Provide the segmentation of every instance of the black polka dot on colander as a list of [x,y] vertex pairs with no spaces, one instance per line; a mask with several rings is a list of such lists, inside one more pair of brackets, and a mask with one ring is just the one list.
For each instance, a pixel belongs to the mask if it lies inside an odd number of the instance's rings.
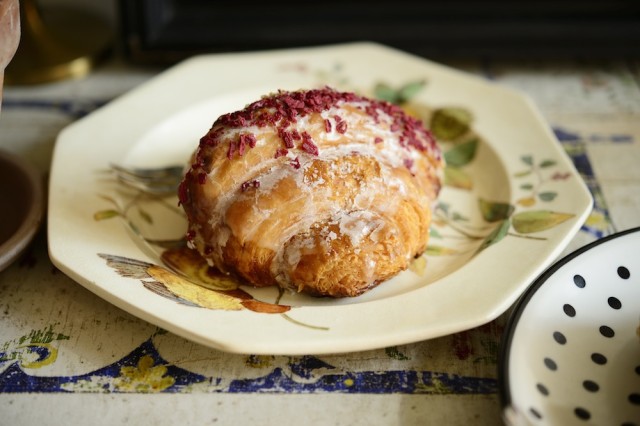
[[636,423],[629,422],[625,422],[620,425],[621,426],[637,426]]
[[535,408],[531,407],[529,410],[529,411],[534,417],[538,419],[542,419],[542,417],[541,413],[537,410]]
[[584,288],[586,284],[585,278],[580,275],[574,275],[573,280],[574,284],[578,287],[580,288]]
[[621,308],[622,307],[622,303],[621,302],[618,298],[614,297],[609,297],[607,301],[609,306],[612,308],[617,310]]
[[637,375],[640,375],[640,365],[635,367],[635,371]]
[[545,396],[547,396],[549,395],[549,391],[547,387],[543,384],[542,383],[538,383],[536,386],[536,387],[541,394]]
[[553,338],[557,343],[562,345],[566,344],[567,340],[563,333],[559,332],[560,331],[555,331],[553,334]]
[[591,415],[589,411],[581,407],[578,407],[574,409],[574,412],[577,417],[582,420],[587,420],[591,418]]
[[592,361],[597,364],[599,365],[603,365],[607,363],[607,358],[603,354],[597,353],[592,353],[591,356]]
[[601,335],[605,337],[610,338],[614,337],[615,333],[613,329],[608,326],[604,325],[602,326],[600,326],[599,331]]
[[595,382],[591,380],[585,380],[584,382],[583,380],[583,385],[584,389],[590,392],[597,392],[599,389],[599,385]]
[[640,405],[640,394],[636,393],[633,393],[628,396],[629,403],[630,402],[635,405]]
[[630,276],[630,272],[626,267],[622,266],[621,266],[617,268],[617,273],[619,276],[620,277],[624,279],[628,279]]
[[570,317],[575,317],[576,313],[576,311],[574,307],[572,305],[568,304],[564,304],[563,306],[563,310],[566,315]]
[[546,357],[545,359],[544,357],[544,363],[547,368],[553,371],[557,370],[558,367],[557,366],[556,362],[550,358]]

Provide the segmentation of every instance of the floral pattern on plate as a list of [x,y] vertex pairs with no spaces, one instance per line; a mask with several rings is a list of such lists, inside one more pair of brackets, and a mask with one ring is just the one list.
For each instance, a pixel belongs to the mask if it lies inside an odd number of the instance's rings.
[[[132,216],[153,228],[154,217],[144,206],[145,202],[150,202],[178,215],[183,215],[173,200],[174,196],[162,197],[140,190],[133,193],[122,205],[113,196],[101,196],[114,207],[94,213],[94,220],[99,221],[114,218],[122,218],[134,237],[158,252],[159,259],[164,266],[112,254],[99,254],[121,277],[139,279],[144,287],[156,294],[189,306],[232,311],[246,309],[260,313],[286,313],[292,306],[278,303],[283,294],[281,289],[274,303],[259,301],[241,287],[241,282],[210,267],[198,253],[186,247],[184,239],[158,240],[145,236]],[[522,155],[523,169],[513,177],[523,181],[520,185],[525,194],[513,204],[479,198],[477,204],[483,223],[481,229],[469,223],[470,211],[457,211],[455,206],[443,201],[436,206],[431,234],[433,238],[424,254],[413,261],[409,269],[421,277],[428,273],[427,257],[460,255],[461,251],[455,246],[451,246],[451,240],[459,243],[460,237],[476,245],[474,255],[508,236],[544,240],[532,235],[556,226],[574,217],[573,214],[544,209],[529,209],[539,203],[550,203],[559,195],[553,186],[553,181],[569,179],[570,173],[555,170],[557,164],[554,159],[535,160],[531,154]],[[396,90],[386,83],[378,83],[372,91],[377,98],[400,105],[405,111],[426,123],[443,148],[446,161],[444,185],[462,191],[471,191],[477,178],[466,169],[474,160],[478,145],[486,142],[472,129],[473,115],[469,109],[461,107],[430,108],[411,99],[426,86],[423,81],[405,83]],[[446,236],[450,230],[458,236]]]
[[[51,259],[60,270],[101,297],[132,314],[190,340],[229,352],[261,354],[307,354],[336,353],[386,347],[433,338],[479,326],[496,318],[514,302],[529,282],[563,251],[589,214],[592,202],[588,189],[534,106],[523,94],[383,46],[364,43],[252,55],[207,55],[190,59],[66,128],[57,139],[50,181],[49,242]],[[241,286],[252,300],[291,308],[282,314],[259,314],[245,307],[237,310],[195,308],[186,303],[183,290],[160,297],[139,282],[161,282],[155,279],[122,277],[99,254],[113,256],[111,260],[155,265],[174,273],[178,272],[162,262],[163,243],[182,239],[187,226],[174,201],[153,199],[125,190],[100,173],[114,164],[149,168],[187,162],[195,143],[219,114],[235,110],[271,91],[315,87],[328,84],[340,90],[360,91],[366,96],[388,96],[443,134],[439,135],[452,166],[433,221],[431,247],[411,268],[358,298],[331,300],[278,292],[275,288],[257,289]],[[515,176],[533,167],[541,169],[526,176]],[[124,227],[116,218],[133,223]],[[170,285],[154,286],[161,292]],[[209,326],[224,323],[225,327]]]

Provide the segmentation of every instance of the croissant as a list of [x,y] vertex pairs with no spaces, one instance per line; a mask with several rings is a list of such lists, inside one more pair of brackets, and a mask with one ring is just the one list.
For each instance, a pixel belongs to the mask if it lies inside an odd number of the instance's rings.
[[325,88],[291,92],[281,91],[262,98],[239,111],[222,115],[200,141],[178,191],[179,201],[186,213],[189,224],[186,240],[214,267],[237,276],[254,286],[277,286],[316,296],[342,297],[359,295],[406,269],[413,258],[426,249],[433,206],[441,187],[444,160],[434,138],[420,121],[408,115],[398,106],[350,93]]

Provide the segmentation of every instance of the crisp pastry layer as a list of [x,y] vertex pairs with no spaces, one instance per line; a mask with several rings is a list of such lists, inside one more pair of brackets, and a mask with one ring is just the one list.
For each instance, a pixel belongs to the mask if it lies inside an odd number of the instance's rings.
[[179,198],[189,220],[188,242],[213,266],[237,276],[255,286],[278,286],[313,295],[334,297],[357,296],[408,267],[411,260],[425,250],[428,239],[432,207],[441,187],[443,164],[441,153],[433,137],[418,120],[405,114],[399,106],[327,88],[318,90],[280,92],[264,97],[241,110],[219,117],[201,140],[179,190]]

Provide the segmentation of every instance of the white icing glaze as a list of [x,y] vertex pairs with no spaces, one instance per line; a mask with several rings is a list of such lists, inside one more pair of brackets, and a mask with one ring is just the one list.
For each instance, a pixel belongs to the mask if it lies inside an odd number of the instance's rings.
[[[272,273],[281,284],[288,286],[288,278],[284,267],[295,267],[306,251],[315,250],[315,240],[311,237],[298,238],[294,243],[287,244],[295,235],[304,235],[318,220],[318,212],[338,225],[339,233],[349,238],[352,247],[357,247],[366,236],[376,243],[386,233],[396,233],[396,229],[389,229],[379,215],[392,214],[398,207],[392,202],[380,202],[380,195],[393,192],[405,195],[417,192],[408,187],[408,180],[398,176],[394,169],[407,168],[412,169],[411,164],[421,158],[424,154],[400,145],[398,132],[391,131],[392,117],[380,110],[377,122],[364,113],[366,102],[351,102],[349,110],[341,103],[319,114],[322,120],[318,120],[317,113],[301,117],[286,130],[309,131],[320,151],[317,157],[298,149],[291,149],[284,157],[263,159],[254,166],[249,166],[245,157],[245,171],[232,182],[237,191],[227,191],[216,182],[223,176],[224,162],[211,170],[206,179],[217,195],[208,224],[217,231],[214,252],[221,260],[223,250],[232,233],[240,242],[251,241],[276,253],[271,265]],[[295,192],[287,203],[302,202],[302,206],[291,223],[273,223],[279,227],[278,238],[261,238],[265,233],[271,236],[264,224],[274,213],[274,209],[262,209],[256,202],[251,207],[255,220],[237,229],[231,229],[227,217],[230,207],[239,201],[266,197],[285,180],[295,182]],[[331,162],[330,172],[333,179],[350,174],[351,163],[342,163],[341,169],[332,161],[351,154],[374,158],[380,166],[380,177],[360,183],[359,192],[354,195],[352,204],[345,209],[330,200],[332,189],[319,174],[307,173],[315,160]],[[245,133],[253,133],[257,140],[255,149],[264,148],[274,131],[272,127],[251,127],[224,129],[224,140],[236,138]],[[325,229],[325,248],[329,249],[329,242],[340,237],[335,232]],[[344,135],[337,131],[336,114],[348,124]],[[242,183],[256,180],[260,186],[247,191],[241,191]],[[373,274],[375,261],[366,260],[367,275]],[[297,160],[301,163],[299,169],[282,163]],[[199,230],[195,228],[196,240],[205,245]],[[326,132],[323,119],[331,121],[331,130]],[[425,196],[423,202],[427,205],[434,201]],[[378,138],[382,139],[380,143],[373,142]]]

